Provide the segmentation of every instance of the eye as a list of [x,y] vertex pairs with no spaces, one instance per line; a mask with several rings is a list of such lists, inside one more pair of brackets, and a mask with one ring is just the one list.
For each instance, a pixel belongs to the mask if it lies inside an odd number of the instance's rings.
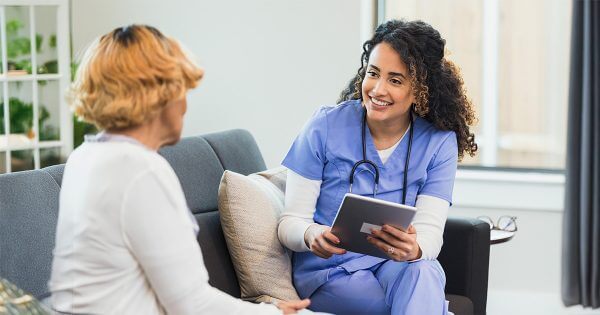
[[376,77],[378,76],[377,72],[376,72],[372,70],[368,71],[367,72],[367,76],[370,77]]
[[390,82],[396,85],[401,85],[402,83],[403,82],[397,79],[391,79]]

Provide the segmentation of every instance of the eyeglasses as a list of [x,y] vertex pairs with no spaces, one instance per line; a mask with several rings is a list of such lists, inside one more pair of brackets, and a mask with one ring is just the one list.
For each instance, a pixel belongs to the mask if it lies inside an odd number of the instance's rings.
[[485,222],[489,225],[491,230],[497,230],[511,232],[517,232],[517,226],[516,221],[517,217],[511,216],[503,216],[499,217],[495,225],[491,218],[487,216],[480,216],[476,218]]

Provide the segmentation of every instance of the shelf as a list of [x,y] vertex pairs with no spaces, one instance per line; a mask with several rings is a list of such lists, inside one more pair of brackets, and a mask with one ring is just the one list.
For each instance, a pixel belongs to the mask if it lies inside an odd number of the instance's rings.
[[62,78],[62,74],[40,74],[34,75],[30,74],[26,75],[11,75],[1,74],[0,77],[0,82],[6,82],[4,81],[13,82],[22,82],[40,80],[58,80]]
[[[41,141],[36,145],[35,141],[32,140],[21,134],[11,134],[8,139],[10,151],[31,150],[31,149],[42,148],[40,149],[47,148],[59,147],[63,146],[62,141]],[[6,140],[7,142],[6,136],[0,134],[0,152],[3,152],[7,151]]]

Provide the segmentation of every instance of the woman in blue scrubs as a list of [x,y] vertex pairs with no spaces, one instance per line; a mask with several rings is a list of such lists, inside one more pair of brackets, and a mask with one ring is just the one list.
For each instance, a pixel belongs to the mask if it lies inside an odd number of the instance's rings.
[[[293,277],[295,286],[301,298],[310,298],[312,310],[345,314],[448,314],[448,306],[444,296],[445,274],[436,258],[441,248],[443,229],[452,200],[452,190],[458,161],[465,154],[474,155],[478,148],[468,127],[475,121],[474,110],[463,88],[463,81],[457,68],[444,57],[445,40],[429,25],[421,21],[410,22],[393,20],[380,25],[372,38],[364,44],[361,65],[356,76],[342,93],[339,105],[321,107],[307,123],[292,145],[282,164],[289,169],[286,193],[286,209],[281,218],[278,233],[282,243],[293,251]],[[354,193],[418,207],[418,211],[410,228],[404,230],[385,225],[381,230],[373,230],[368,240],[390,258],[386,259],[345,251],[335,245],[340,242],[330,229],[344,194],[350,191]],[[362,163],[352,172],[354,164],[365,159],[373,163]],[[379,174],[378,185],[374,184],[376,168]]]

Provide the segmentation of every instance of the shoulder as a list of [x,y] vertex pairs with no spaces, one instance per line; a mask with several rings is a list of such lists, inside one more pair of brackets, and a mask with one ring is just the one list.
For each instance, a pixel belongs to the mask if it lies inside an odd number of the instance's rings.
[[431,123],[424,119],[420,117],[416,117],[415,122],[415,129],[419,136],[419,137],[423,137],[432,145],[436,146],[440,146],[443,144],[450,145],[454,145],[457,149],[456,134],[453,130],[441,130],[437,128]]
[[147,149],[139,145],[123,142],[100,142],[98,143],[85,143],[74,151],[67,161],[67,168],[75,168],[86,171],[91,174],[97,174],[103,176],[120,178],[124,181],[131,180],[141,173],[154,172],[158,174],[168,175],[173,172],[170,166],[166,160],[156,152]]
[[430,156],[428,168],[430,168],[443,161],[458,159],[458,147],[456,133],[451,130],[441,130],[437,128],[431,123],[420,117],[415,118],[415,141],[419,142],[425,156]]
[[329,117],[333,118],[354,117],[361,118],[362,108],[360,100],[348,100],[350,101],[345,101],[333,106],[324,106],[324,110]]
[[327,134],[327,130],[349,120],[360,119],[361,109],[360,101],[356,100],[352,100],[350,101],[346,101],[336,105],[324,105],[316,109],[312,116],[304,126],[304,132],[318,132],[323,134]]
[[325,105],[318,108],[313,115],[313,118],[337,118],[341,116],[347,115],[354,116],[360,115],[362,108],[359,100],[348,100],[350,101],[345,101],[336,105]]
[[456,133],[450,130],[441,130],[437,128],[431,123],[422,118],[418,117],[415,122],[415,127],[419,130],[418,135],[415,135],[415,139],[419,139],[423,152],[423,156],[428,157],[425,164],[428,171],[432,169],[437,168],[441,165],[448,165],[449,168],[455,170],[458,159],[458,147]]
[[336,105],[328,105],[322,106],[316,110],[311,121],[312,124],[317,124],[323,128],[331,129],[341,124],[345,124],[350,123],[355,125],[355,121],[360,121],[362,113],[362,108],[360,100],[352,100],[348,101],[345,101]]

